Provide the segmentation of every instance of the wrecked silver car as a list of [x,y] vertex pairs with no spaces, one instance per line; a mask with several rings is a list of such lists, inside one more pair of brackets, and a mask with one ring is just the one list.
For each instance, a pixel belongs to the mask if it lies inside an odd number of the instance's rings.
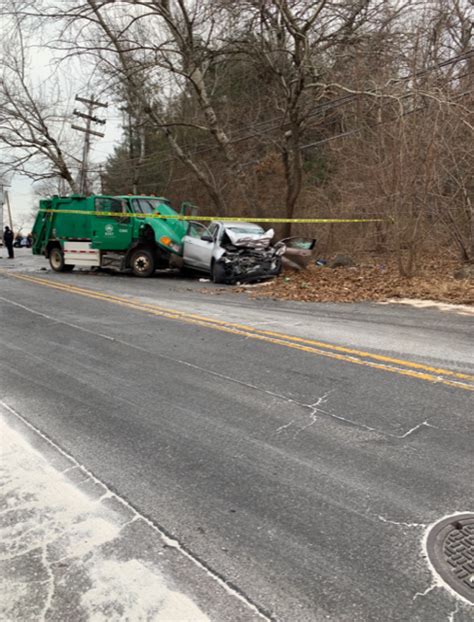
[[208,227],[198,222],[190,222],[187,233],[183,239],[183,263],[184,267],[208,273],[215,283],[227,283],[246,282],[275,276],[280,273],[282,265],[281,257],[287,249],[283,243],[271,244],[274,236],[273,229],[266,231],[261,227],[252,223],[212,221]]

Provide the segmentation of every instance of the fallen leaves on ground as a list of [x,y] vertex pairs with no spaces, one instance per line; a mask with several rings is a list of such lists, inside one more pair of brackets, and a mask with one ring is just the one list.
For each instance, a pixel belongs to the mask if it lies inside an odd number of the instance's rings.
[[461,265],[459,261],[448,259],[434,259],[425,262],[419,275],[409,278],[399,276],[397,265],[393,260],[366,262],[353,267],[332,268],[312,266],[301,272],[286,271],[267,286],[250,290],[238,286],[235,291],[246,292],[253,297],[268,297],[276,299],[312,302],[340,302],[383,301],[399,298],[424,299],[450,303],[474,305],[474,280],[455,280],[453,274]]

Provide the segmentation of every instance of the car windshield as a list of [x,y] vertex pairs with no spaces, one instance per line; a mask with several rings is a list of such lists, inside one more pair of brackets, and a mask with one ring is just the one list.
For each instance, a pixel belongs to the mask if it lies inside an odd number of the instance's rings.
[[264,230],[262,227],[255,225],[246,225],[242,224],[244,225],[228,226],[227,225],[226,230],[229,230],[236,234],[246,234],[259,235],[264,234]]

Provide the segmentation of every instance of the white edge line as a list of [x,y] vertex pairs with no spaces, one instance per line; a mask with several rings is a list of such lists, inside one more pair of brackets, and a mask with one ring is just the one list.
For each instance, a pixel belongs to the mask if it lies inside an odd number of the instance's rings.
[[86,332],[93,335],[98,336],[111,341],[115,341],[115,338],[99,333],[69,322],[55,318],[47,314],[30,308],[17,302],[11,300],[0,296],[0,300],[12,305],[16,306],[31,313],[42,317],[49,320],[54,323],[59,324],[66,325],[81,331]]
[[149,519],[141,514],[127,501],[109,489],[106,485],[84,466],[79,463],[74,457],[63,449],[27,420],[19,413],[2,400],[0,400],[0,405],[20,420],[28,427],[75,465],[85,472],[95,483],[101,486],[107,491],[107,495],[114,498],[133,513],[136,518],[140,518],[152,529],[157,532],[166,545],[176,549],[185,557],[206,573],[206,574],[216,582],[229,594],[239,600],[260,617],[268,622],[273,622],[274,618],[268,616],[242,594],[234,588],[226,583],[220,576],[207,567],[198,559],[185,549],[178,540],[167,535],[156,525]]

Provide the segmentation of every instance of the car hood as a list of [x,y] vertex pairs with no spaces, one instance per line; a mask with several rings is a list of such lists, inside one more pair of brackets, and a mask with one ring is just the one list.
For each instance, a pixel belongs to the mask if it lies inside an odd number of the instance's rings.
[[249,248],[267,248],[270,244],[274,236],[274,230],[270,229],[266,232],[262,234],[237,233],[232,231],[231,229],[226,229],[226,233],[231,243],[235,246]]

